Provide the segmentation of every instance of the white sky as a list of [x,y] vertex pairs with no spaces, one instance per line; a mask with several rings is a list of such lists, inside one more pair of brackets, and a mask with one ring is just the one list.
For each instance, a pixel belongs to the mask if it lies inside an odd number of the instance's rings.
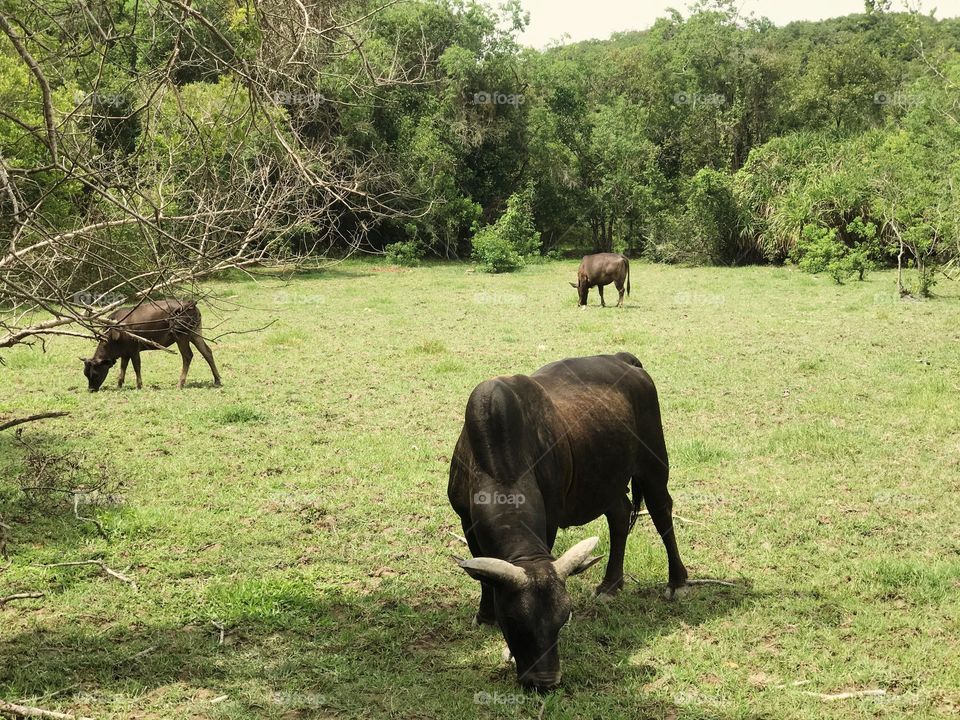
[[[552,0],[520,0],[523,6],[530,14],[530,25],[520,39],[525,44],[540,48],[568,33],[571,41],[577,41],[592,38],[607,39],[613,32],[645,29],[651,26],[656,18],[664,16],[668,7],[674,7],[686,15],[687,0]],[[794,20],[814,20],[863,12],[864,0],[738,0],[743,15],[766,16],[779,26]],[[921,7],[925,13],[935,9],[938,18],[960,16],[960,0],[923,0]],[[894,0],[894,9],[903,9],[907,5],[915,7],[918,0]],[[486,0],[493,7],[499,6],[498,0]]]

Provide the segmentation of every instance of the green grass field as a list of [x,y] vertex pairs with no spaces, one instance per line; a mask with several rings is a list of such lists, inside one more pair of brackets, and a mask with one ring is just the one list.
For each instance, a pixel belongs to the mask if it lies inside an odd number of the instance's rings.
[[[960,290],[944,279],[933,302],[896,302],[893,275],[881,272],[845,287],[786,268],[688,269],[632,264],[632,295],[624,309],[576,308],[573,262],[540,264],[504,277],[485,275],[454,264],[402,270],[375,263],[353,263],[286,283],[270,278],[212,284],[215,306],[203,306],[208,337],[273,324],[261,332],[227,335],[213,347],[225,384],[218,391],[198,354],[185,391],[175,390],[180,357],[156,352],[144,355],[144,390],[115,390],[116,368],[100,394],[87,394],[78,355],[90,356],[93,344],[69,337],[49,340],[47,351],[15,348],[0,371],[0,416],[66,409],[70,417],[26,425],[22,441],[83,455],[85,467],[112,480],[114,497],[79,511],[102,521],[108,541],[65,500],[24,495],[25,451],[11,430],[0,434],[0,511],[9,530],[10,566],[0,574],[0,594],[43,591],[42,599],[12,601],[0,610],[0,699],[101,718],[754,718],[947,717],[960,711]],[[529,373],[555,358],[621,351],[635,352],[660,388],[681,549],[692,577],[725,579],[736,586],[700,585],[667,602],[665,554],[649,518],[641,518],[627,546],[628,585],[611,603],[592,600],[602,565],[568,582],[576,610],[562,637],[564,688],[546,698],[520,693],[497,633],[471,626],[480,588],[452,563],[460,523],[446,501],[447,470],[467,397],[477,383],[496,374]],[[137,582],[135,588],[90,566],[45,568],[46,563],[98,559]],[[592,533],[607,539],[603,520],[559,533],[558,552]],[[812,695],[876,689],[886,696],[828,700]]]

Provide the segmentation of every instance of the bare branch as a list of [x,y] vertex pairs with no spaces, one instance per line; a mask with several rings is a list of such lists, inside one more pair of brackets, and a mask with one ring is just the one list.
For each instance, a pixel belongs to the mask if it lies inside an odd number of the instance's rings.
[[52,98],[50,87],[45,75],[36,61],[22,43],[19,37],[14,33],[5,16],[0,12],[0,29],[7,35],[15,49],[37,80],[41,88],[43,104],[43,112],[46,125],[46,143],[50,152],[52,163],[58,163],[57,137],[53,115]]
[[68,416],[70,412],[62,411],[57,412],[47,412],[21,418],[18,418],[0,423],[0,431],[2,431],[26,423],[49,418]]
[[137,586],[135,581],[127,576],[107,566],[105,562],[101,560],[88,560],[84,561],[74,561],[49,564],[40,566],[45,568],[68,567],[72,567],[90,565],[98,566],[105,574],[130,585],[135,589]]
[[52,720],[93,720],[90,718],[80,717],[70,714],[46,710],[35,707],[16,704],[0,700],[0,713],[16,718],[22,717],[29,718],[42,718]]
[[2,607],[9,602],[18,600],[29,599],[37,599],[45,597],[45,594],[41,592],[23,592],[10,595],[4,597],[0,597],[0,607]]

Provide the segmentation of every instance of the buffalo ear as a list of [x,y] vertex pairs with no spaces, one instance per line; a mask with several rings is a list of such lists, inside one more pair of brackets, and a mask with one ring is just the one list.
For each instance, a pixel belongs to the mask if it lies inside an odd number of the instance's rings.
[[578,285],[572,282],[569,282],[570,286],[574,288],[578,288]]
[[121,331],[117,328],[112,328],[107,334],[107,338],[111,341],[118,342],[121,338]]
[[598,537],[594,536],[581,541],[569,549],[559,558],[553,562],[554,569],[561,579],[581,573],[599,561],[602,557],[591,557],[590,554],[599,541]]
[[81,357],[77,358],[83,363],[86,365],[89,361],[89,359]]
[[488,557],[481,557],[463,560],[457,559],[458,565],[469,575],[475,579],[508,586],[516,589],[520,589],[527,585],[530,581],[524,570],[518,566],[501,559]]

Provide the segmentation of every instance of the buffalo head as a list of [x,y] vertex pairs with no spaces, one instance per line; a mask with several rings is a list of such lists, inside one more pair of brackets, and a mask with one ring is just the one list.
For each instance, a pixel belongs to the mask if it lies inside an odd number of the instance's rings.
[[88,390],[91,392],[97,392],[104,382],[110,369],[115,363],[116,359],[99,359],[95,358],[89,359],[80,358],[84,364],[84,375],[88,381]]
[[526,562],[522,566],[498,558],[482,557],[459,561],[460,566],[473,578],[489,583],[494,589],[495,616],[514,659],[520,685],[542,691],[557,687],[561,678],[559,647],[559,632],[571,617],[572,605],[565,586],[566,578],[584,571],[602,558],[589,556],[599,540],[596,536],[577,543],[558,559]]
[[569,282],[570,286],[577,290],[578,296],[578,306],[586,306],[589,287],[587,278],[578,274],[577,283]]

